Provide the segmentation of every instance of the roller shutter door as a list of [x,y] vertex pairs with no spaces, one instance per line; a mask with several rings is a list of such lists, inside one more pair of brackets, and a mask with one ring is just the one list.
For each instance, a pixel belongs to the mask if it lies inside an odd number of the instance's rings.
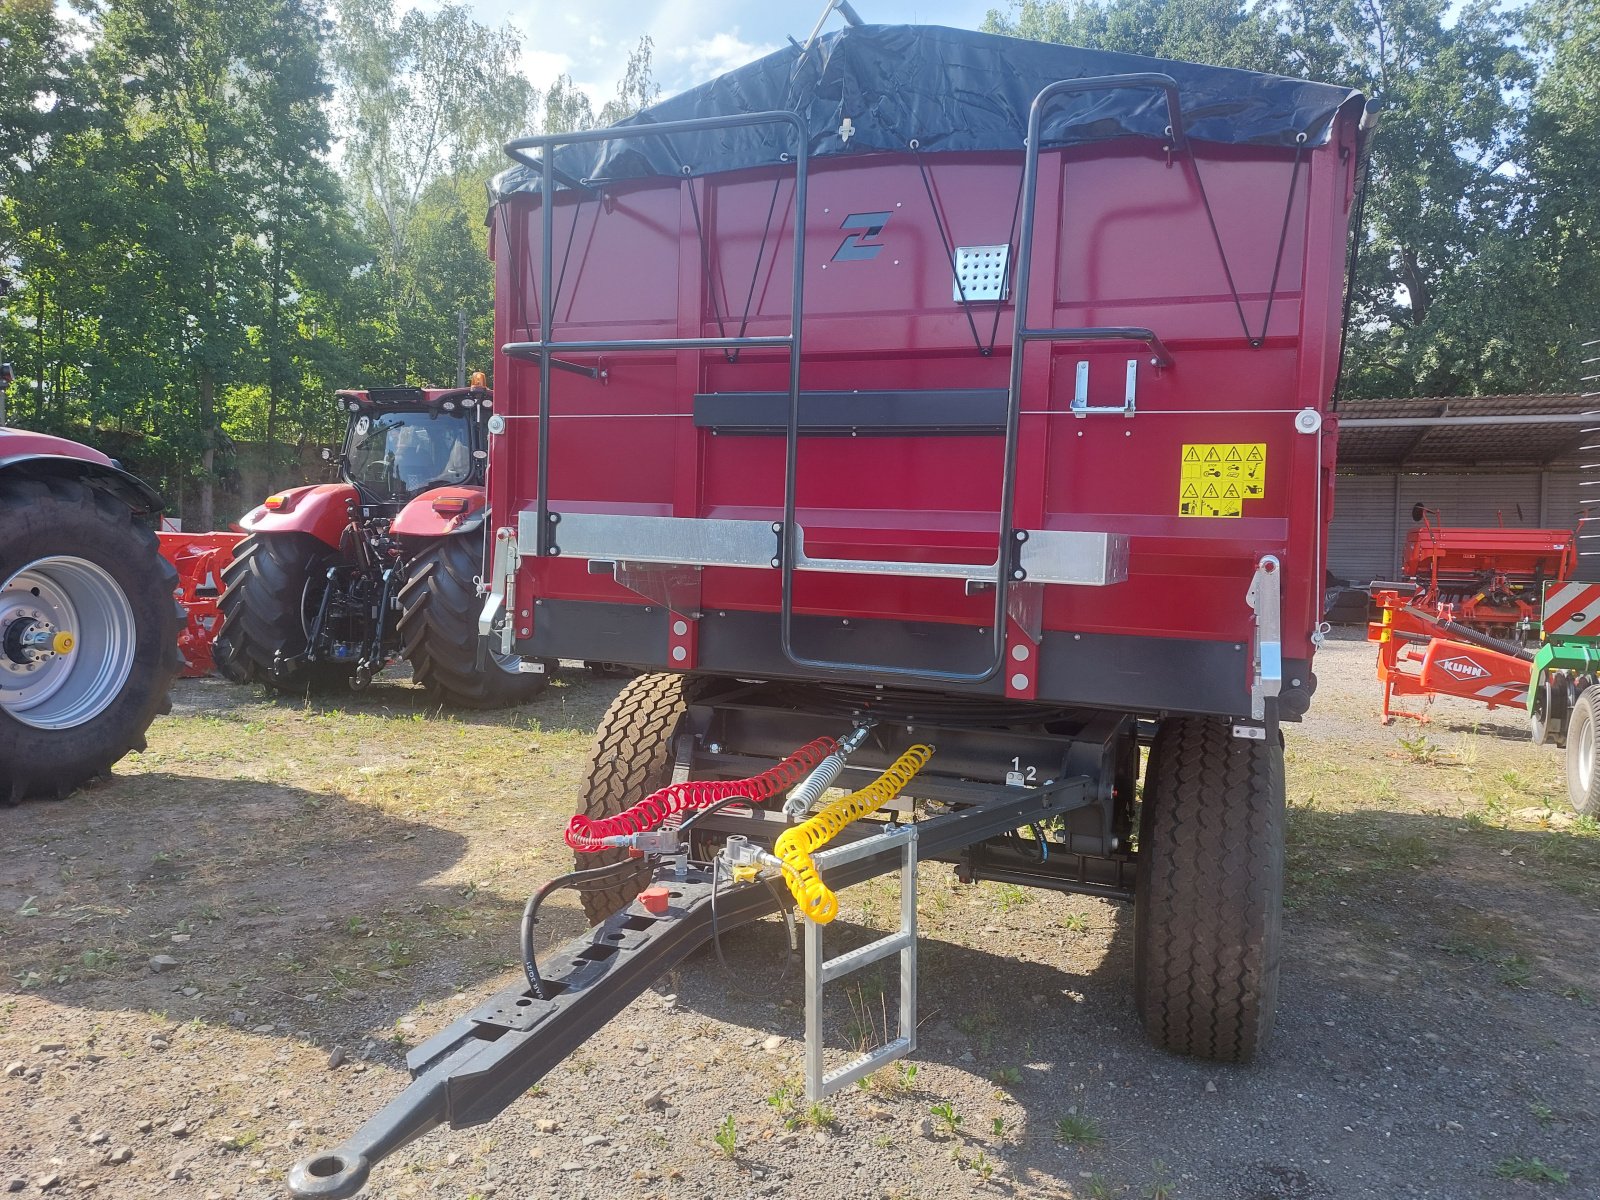
[[1394,545],[1396,477],[1390,475],[1350,475],[1336,477],[1334,515],[1330,525],[1328,556],[1328,569],[1334,576],[1364,585],[1372,579],[1392,577],[1397,567]]

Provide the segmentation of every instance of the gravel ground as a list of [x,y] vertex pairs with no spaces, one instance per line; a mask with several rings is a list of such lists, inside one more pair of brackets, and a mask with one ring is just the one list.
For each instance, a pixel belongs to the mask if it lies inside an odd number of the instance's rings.
[[[1308,722],[1289,731],[1289,902],[1277,1032],[1262,1058],[1243,1068],[1178,1060],[1147,1047],[1131,1004],[1131,912],[1122,905],[991,885],[961,886],[939,865],[923,868],[920,1050],[911,1062],[812,1110],[798,1098],[803,1026],[798,970],[783,971],[783,925],[768,920],[724,939],[736,979],[705,952],[689,960],[489,1126],[428,1135],[376,1170],[368,1195],[507,1198],[1067,1196],[1303,1200],[1319,1197],[1481,1197],[1597,1194],[1600,1069],[1600,830],[1565,811],[1558,755],[1526,743],[1517,717],[1441,703],[1428,726],[1379,727],[1369,647],[1341,637],[1318,660],[1322,687]],[[558,844],[588,735],[616,684],[576,680],[515,714],[447,719],[424,711],[413,688],[395,681],[339,705],[288,704],[210,680],[181,683],[178,709],[113,779],[66,802],[0,811],[0,1192],[185,1197],[278,1196],[291,1161],[336,1143],[404,1085],[403,1052],[514,976],[515,914],[526,892],[566,864]],[[837,1046],[884,1027],[895,993],[871,978],[839,999],[832,1026]],[[835,946],[893,922],[894,888],[883,880],[847,891]],[[568,898],[552,901],[551,936],[575,934],[582,922]]]

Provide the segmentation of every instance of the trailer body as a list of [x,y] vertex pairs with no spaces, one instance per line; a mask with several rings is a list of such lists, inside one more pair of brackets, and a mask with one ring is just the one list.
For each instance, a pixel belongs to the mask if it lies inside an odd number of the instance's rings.
[[[1129,135],[1045,147],[1038,157],[1031,240],[1016,218],[1027,209],[1024,150],[953,151],[917,144],[816,157],[798,202],[795,162],[723,171],[693,160],[710,134],[643,140],[681,170],[554,189],[547,266],[536,168],[501,186],[490,222],[496,277],[497,388],[504,431],[491,438],[491,505],[507,544],[508,636],[520,654],[622,660],[638,667],[769,678],[835,678],[1124,710],[1250,715],[1256,621],[1245,595],[1264,557],[1280,562],[1284,716],[1299,716],[1309,702],[1336,452],[1330,402],[1339,355],[1346,231],[1355,188],[1360,104],[1353,99],[1298,143],[1252,145]],[[995,563],[1028,573],[1010,597],[1002,670],[993,657]],[[610,569],[650,549],[691,569],[676,582]],[[801,334],[794,464],[786,465],[790,332]],[[1017,339],[1014,317],[1025,273],[1029,329],[1073,331],[1072,337]],[[755,339],[740,348],[688,348],[667,339]],[[621,140],[592,151],[594,162],[629,165]],[[803,207],[802,291],[794,281],[797,210]],[[543,276],[555,294],[550,329],[540,332]],[[795,530],[785,535],[785,472],[793,476]],[[1016,408],[1015,462],[1007,464],[1007,400]],[[554,347],[541,406],[540,337]]]

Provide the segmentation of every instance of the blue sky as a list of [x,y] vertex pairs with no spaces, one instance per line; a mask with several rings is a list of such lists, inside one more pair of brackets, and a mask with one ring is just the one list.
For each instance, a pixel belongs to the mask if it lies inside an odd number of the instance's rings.
[[[674,93],[785,45],[786,36],[804,39],[824,6],[822,0],[618,0],[464,0],[482,22],[493,25],[510,23],[523,34],[523,71],[541,89],[562,72],[569,74],[598,104],[613,96],[629,51],[645,33],[653,37],[655,74],[665,94]],[[855,0],[854,5],[863,20],[874,23],[929,23],[976,29],[991,7],[1007,8],[1006,0]],[[839,28],[843,23],[835,13],[826,28]],[[424,0],[421,7],[437,6]]]

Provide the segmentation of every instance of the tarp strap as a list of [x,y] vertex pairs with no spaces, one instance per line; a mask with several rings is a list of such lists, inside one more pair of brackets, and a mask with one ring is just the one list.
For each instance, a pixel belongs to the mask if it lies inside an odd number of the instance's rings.
[[[1006,262],[1006,271],[1014,276],[1015,267],[1017,226],[1026,178],[1025,169],[1019,176],[1019,181],[1008,238],[1008,252]],[[991,355],[997,340],[998,326],[1004,301],[996,303],[987,354]]]
[[[717,284],[720,280],[720,273],[717,280],[713,280],[710,269],[708,248],[693,180],[689,179],[684,182],[688,190],[699,245],[702,269],[702,277],[710,296],[719,337],[727,338],[726,330],[718,297]],[[733,353],[725,349],[724,354],[729,363],[737,361]]]
[[1191,143],[1189,158],[1199,192],[1244,336],[1251,347],[1259,348],[1264,342],[1275,297],[1296,191],[1305,142],[1303,133],[1296,148],[1273,273],[1260,335],[1253,335],[1243,309],[1242,302],[1203,181],[1198,160]]
[[[712,281],[709,260],[709,252],[693,182],[689,180],[688,189],[701,253],[702,269],[711,298],[720,337],[727,337],[716,285],[721,282],[721,265],[719,261],[717,279]],[[736,336],[745,337],[752,308],[754,298],[783,176],[774,179],[773,190],[758,252],[754,263],[743,311]],[[723,353],[727,362],[733,364],[739,360],[739,349],[725,349]]]
[[[553,327],[559,299],[562,292],[575,234],[583,201],[580,194],[572,209],[572,221],[567,238],[560,271],[551,300],[551,323]],[[597,224],[600,215],[604,210],[604,206],[597,203],[595,220]],[[575,290],[579,280],[575,279]]]
[[[753,265],[750,283],[737,335],[741,338],[745,336],[752,309],[754,295],[758,281],[783,176],[779,175],[774,179],[773,190],[758,252]],[[739,350],[733,350],[729,356],[729,362],[737,362]]]
[[993,346],[985,347],[977,328],[970,303],[966,297],[965,288],[957,269],[953,244],[944,223],[941,211],[933,190],[930,177],[917,143],[912,141],[910,148],[919,170],[956,285],[962,308],[966,316],[976,348],[982,356],[989,357]]

